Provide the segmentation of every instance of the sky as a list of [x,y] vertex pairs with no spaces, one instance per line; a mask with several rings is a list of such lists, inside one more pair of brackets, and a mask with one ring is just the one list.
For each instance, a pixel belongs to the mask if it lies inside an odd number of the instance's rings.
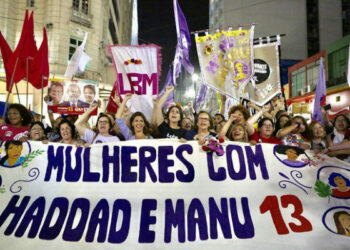
[[[174,58],[177,39],[173,6],[173,0],[138,0],[139,36],[139,44],[147,44],[151,43],[156,44],[162,47],[161,54],[162,52],[162,70],[160,80],[159,82],[160,88],[163,86],[169,67]],[[189,31],[193,31],[205,29],[209,28],[209,0],[178,0],[180,6],[187,20]],[[191,42],[190,61],[195,67],[195,71],[199,73],[199,67],[197,53],[193,35],[191,35]]]

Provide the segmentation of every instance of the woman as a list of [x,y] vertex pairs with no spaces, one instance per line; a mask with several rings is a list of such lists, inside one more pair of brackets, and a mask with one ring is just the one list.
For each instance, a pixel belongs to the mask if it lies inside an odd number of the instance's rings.
[[122,118],[125,107],[127,102],[132,96],[131,94],[127,94],[124,98],[121,104],[121,105],[118,109],[116,116],[116,120],[115,120],[119,127],[121,132],[126,140],[145,139],[153,139],[149,132],[149,127],[150,127],[149,123],[146,118],[142,112],[136,112],[130,117],[130,121],[131,129],[127,126],[125,122]]
[[6,155],[0,160],[0,164],[4,166],[11,167],[16,166],[22,163],[22,162],[25,158],[26,157],[22,156],[21,155],[23,149],[23,146],[21,141],[6,141],[5,144],[5,149]]
[[337,233],[340,234],[347,236],[350,236],[350,215],[345,211],[339,211],[335,213],[334,213],[333,217],[337,229]]
[[290,117],[286,114],[283,114],[279,116],[276,121],[274,133],[273,135],[276,136],[277,132],[281,129],[285,127],[288,122],[290,121]]
[[58,125],[59,141],[60,143],[76,145],[80,145],[79,140],[77,140],[75,135],[76,135],[75,127],[67,120],[66,119],[62,119],[60,123]]
[[315,153],[319,153],[323,150],[327,148],[326,137],[326,131],[324,127],[318,122],[316,121],[314,121],[310,124],[309,129],[311,137],[311,150],[314,150]]
[[108,116],[105,114],[100,114],[97,120],[96,126],[97,130],[97,132],[96,133],[90,129],[84,126],[84,122],[93,110],[94,111],[98,106],[97,102],[90,105],[90,106],[84,114],[80,116],[76,122],[75,121],[75,126],[78,132],[82,139],[86,141],[88,144],[92,144],[110,142],[120,141],[120,139],[116,136],[111,135],[110,131],[112,128],[112,123]]
[[187,132],[185,138],[187,140],[197,140],[201,141],[210,136],[216,136],[216,133],[210,131],[213,127],[213,121],[210,115],[207,111],[200,111],[196,117],[195,120],[195,125],[194,129]]
[[[328,135],[327,135],[326,139],[329,147],[334,149],[333,147],[348,142],[346,141],[350,141],[350,122],[348,119],[344,114],[341,114],[334,118],[334,128],[332,133]],[[347,154],[342,154],[342,151],[337,151],[339,152],[334,152],[333,151],[332,156],[336,156],[342,160],[346,159],[349,163],[350,161],[350,156],[346,155]]]
[[[272,119],[265,117],[259,121],[258,124],[258,133],[256,130],[251,137],[251,142],[250,140],[251,145],[255,145],[258,143],[267,143],[278,144],[282,144],[281,140],[273,135],[274,128],[274,124],[272,120]],[[248,122],[249,124],[249,119]]]
[[37,121],[32,123],[31,122],[30,129],[30,138],[28,139],[35,141],[42,141],[47,139],[46,137],[45,130],[44,126],[42,122]]
[[310,144],[308,138],[308,126],[305,119],[301,116],[294,116],[291,121],[286,124],[286,126],[278,131],[276,136],[282,140],[283,145],[293,146],[298,147],[302,149],[308,149],[310,148]]
[[30,123],[31,123],[33,118],[31,114],[23,105],[19,104],[11,104],[8,111],[7,115],[5,119],[6,124],[2,125],[0,125],[0,141],[19,140],[23,140],[28,138],[29,136],[29,129],[28,127]]
[[185,137],[187,131],[181,127],[183,117],[183,113],[180,107],[176,105],[169,108],[165,118],[163,117],[162,108],[164,104],[168,97],[175,88],[172,86],[167,86],[164,94],[155,105],[154,110],[152,115],[155,116],[154,120],[158,129],[159,134],[160,138],[175,138],[180,139]]
[[306,165],[306,163],[298,160],[299,155],[304,154],[304,150],[300,148],[292,146],[278,145],[279,146],[275,146],[275,152],[280,153],[278,154],[283,154],[287,156],[287,159],[283,159],[282,162],[289,166],[296,167],[302,167]]
[[332,195],[336,197],[345,198],[350,198],[350,180],[344,176],[338,173],[335,172],[331,173],[328,179],[330,185],[336,188],[332,188]]
[[231,140],[229,141],[245,142],[249,142],[249,137],[245,126],[241,124],[234,124],[232,128],[232,131],[228,138],[224,138],[227,139]]

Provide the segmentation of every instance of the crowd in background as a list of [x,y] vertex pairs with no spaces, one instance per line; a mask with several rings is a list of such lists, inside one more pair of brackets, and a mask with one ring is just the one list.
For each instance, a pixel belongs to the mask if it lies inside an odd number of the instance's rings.
[[184,107],[177,104],[168,105],[167,110],[162,110],[166,100],[173,90],[173,87],[167,87],[164,95],[160,98],[154,100],[154,107],[151,119],[148,121],[145,115],[140,112],[130,113],[127,103],[133,95],[127,94],[121,103],[119,97],[114,97],[113,101],[119,106],[117,113],[104,112],[99,114],[95,125],[91,127],[88,122],[91,113],[98,108],[98,103],[92,103],[83,115],[67,115],[56,118],[49,112],[50,125],[45,122],[39,114],[34,115],[21,104],[10,104],[6,117],[0,118],[0,141],[6,141],[5,150],[19,145],[26,140],[40,141],[44,143],[57,142],[87,147],[91,144],[109,142],[140,139],[174,138],[184,142],[188,140],[198,140],[201,145],[211,137],[221,138],[226,140],[242,142],[251,144],[266,143],[280,144],[297,147],[301,150],[311,149],[316,153],[326,154],[350,162],[350,128],[349,113],[337,115],[333,121],[329,121],[327,111],[323,109],[323,119],[322,123],[315,121],[307,122],[303,116],[290,114],[286,111],[283,97],[275,97],[265,106],[259,107],[252,103],[247,103],[246,106],[238,105],[230,107],[225,116],[223,111],[212,116],[209,112],[202,110],[196,113],[191,103]]

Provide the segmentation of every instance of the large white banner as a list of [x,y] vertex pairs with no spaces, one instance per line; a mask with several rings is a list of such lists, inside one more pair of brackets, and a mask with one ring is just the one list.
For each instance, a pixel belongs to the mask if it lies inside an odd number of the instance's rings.
[[139,111],[144,113],[146,117],[150,120],[153,107],[152,98],[158,95],[158,80],[160,72],[160,48],[155,45],[143,45],[135,46],[113,45],[108,48],[112,57],[117,76],[116,84],[118,85],[118,94],[122,97],[128,93],[134,94],[130,101],[132,113]]
[[326,249],[349,249],[350,209],[349,203],[350,193],[350,165],[342,161],[297,150],[293,148],[268,144],[261,144],[253,147],[242,143],[223,143],[225,154],[221,156],[203,151],[197,142],[180,143],[175,140],[139,140],[108,144],[97,144],[87,148],[55,144],[44,145],[39,142],[2,143],[0,166],[0,249],[194,249]]

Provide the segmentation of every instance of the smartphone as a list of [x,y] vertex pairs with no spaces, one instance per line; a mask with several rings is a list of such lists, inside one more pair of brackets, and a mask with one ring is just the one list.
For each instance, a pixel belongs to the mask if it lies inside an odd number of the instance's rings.
[[326,104],[328,105],[323,106],[324,110],[330,110],[331,108],[331,104]]

